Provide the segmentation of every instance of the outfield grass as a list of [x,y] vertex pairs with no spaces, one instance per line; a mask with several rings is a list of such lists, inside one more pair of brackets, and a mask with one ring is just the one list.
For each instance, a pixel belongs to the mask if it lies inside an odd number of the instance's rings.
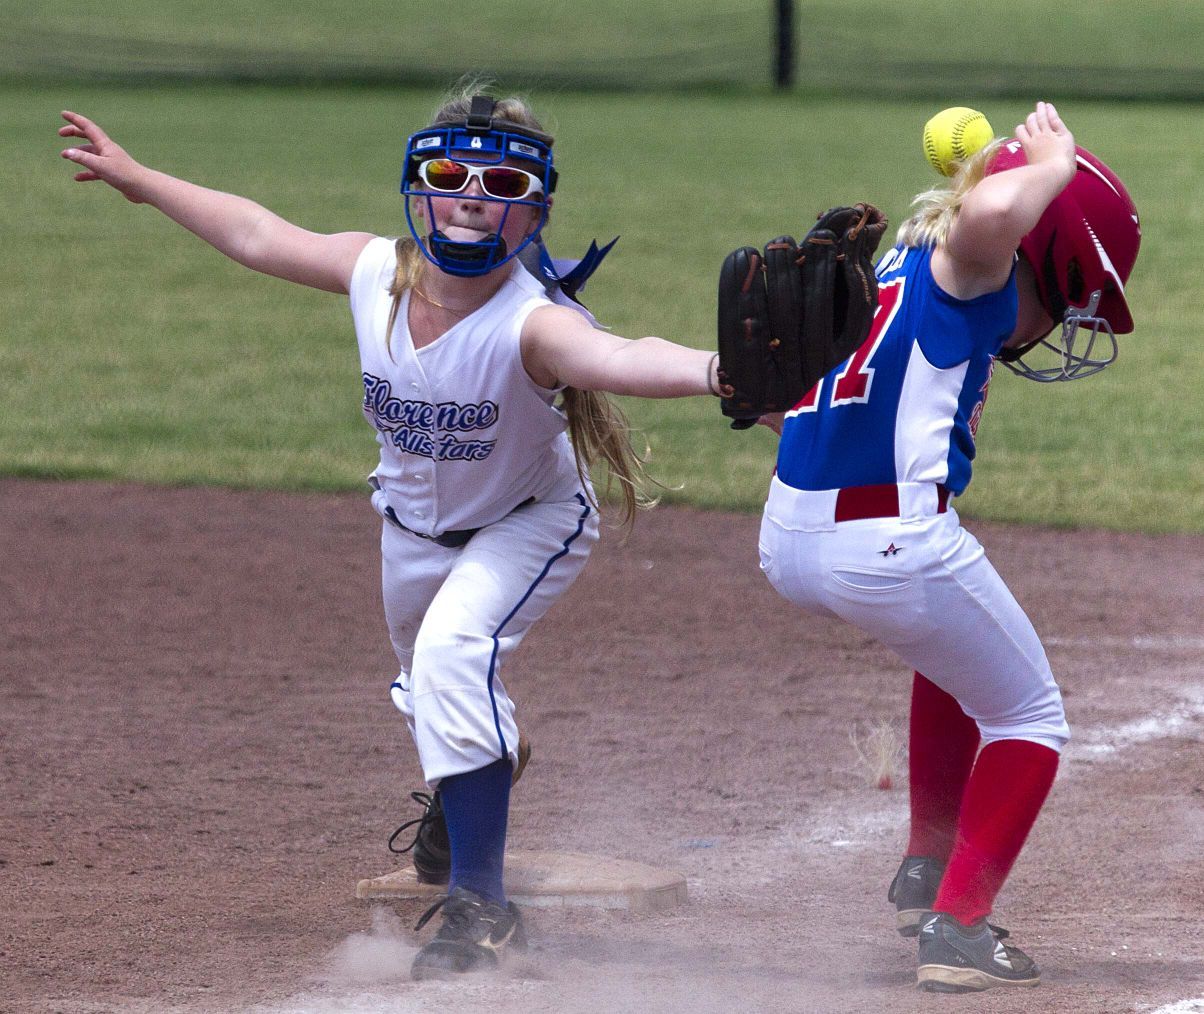
[[[58,5],[36,0],[5,0],[0,49],[0,77],[233,77],[243,80],[350,80],[404,83],[443,82],[472,67],[524,86],[678,87],[711,84],[764,87],[772,81],[774,2],[733,0],[593,0],[589,4],[514,0],[440,8],[427,0],[358,0],[353,6],[329,0],[255,0],[217,14],[209,0],[78,0]],[[986,0],[953,8],[944,0],[810,0],[796,4],[798,84],[801,89],[937,95],[964,90],[979,94],[1027,94],[1025,88],[1096,97],[1204,96],[1204,7],[1179,0],[1115,0],[1054,4],[1044,0]]]
[[[404,228],[396,182],[403,136],[427,118],[438,97],[431,91],[0,88],[5,117],[0,129],[13,183],[0,211],[3,226],[0,367],[6,388],[0,425],[0,474],[77,476],[307,489],[359,489],[375,458],[372,435],[359,413],[358,361],[346,300],[252,274],[227,262],[149,208],[132,206],[101,184],[73,185],[55,133],[63,106],[92,115],[144,162],[212,186],[246,194],[310,229],[363,229],[391,235]],[[802,234],[813,214],[831,204],[871,198],[897,223],[911,195],[934,181],[919,153],[918,134],[932,103],[558,94],[534,99],[555,128],[562,183],[547,241],[558,255],[578,255],[591,238],[623,238],[585,295],[599,317],[627,336],[654,333],[706,348],[713,345],[715,275],[727,250],[789,230]],[[1204,363],[1194,277],[1204,205],[1204,154],[1180,141],[1204,128],[1201,108],[1070,103],[1061,110],[1082,141],[1101,153],[1129,184],[1143,216],[1146,240],[1130,289],[1139,331],[1123,340],[1121,362],[1100,377],[1052,388],[998,375],[979,436],[981,457],[962,511],[977,517],[1164,531],[1203,531],[1204,451],[1197,383]],[[732,433],[708,399],[624,403],[652,445],[654,473],[677,490],[669,498],[707,506],[755,509],[761,504],[774,456],[769,432]],[[1025,111],[1018,103],[978,103],[1002,132]]]

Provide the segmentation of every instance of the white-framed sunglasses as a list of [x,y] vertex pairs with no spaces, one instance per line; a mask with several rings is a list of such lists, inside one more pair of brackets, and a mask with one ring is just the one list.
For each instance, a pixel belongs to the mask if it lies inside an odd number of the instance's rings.
[[418,174],[423,183],[433,191],[449,194],[459,193],[465,190],[473,178],[478,179],[482,190],[488,196],[502,200],[518,200],[544,193],[543,183],[537,176],[525,170],[505,165],[475,165],[451,159],[441,158],[423,161],[418,168]]

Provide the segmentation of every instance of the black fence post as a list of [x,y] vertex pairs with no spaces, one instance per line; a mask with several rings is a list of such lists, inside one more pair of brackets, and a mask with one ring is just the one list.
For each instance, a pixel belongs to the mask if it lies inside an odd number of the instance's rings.
[[793,0],[775,0],[776,11],[775,28],[776,53],[775,68],[775,87],[779,89],[789,89],[795,84],[795,35],[794,28],[795,16]]

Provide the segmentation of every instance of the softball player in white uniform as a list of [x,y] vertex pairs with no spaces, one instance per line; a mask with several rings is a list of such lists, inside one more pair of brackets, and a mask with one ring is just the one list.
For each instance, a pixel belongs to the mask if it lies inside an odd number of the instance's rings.
[[[244,266],[309,286],[349,295],[361,358],[365,413],[381,444],[371,500],[382,519],[383,598],[390,634],[400,665],[391,696],[411,727],[427,782],[439,788],[450,845],[450,886],[440,929],[414,958],[415,977],[446,975],[494,965],[505,948],[522,943],[522,922],[503,892],[502,867],[511,774],[520,757],[515,710],[501,679],[508,659],[530,627],[574,581],[598,536],[598,516],[586,466],[601,454],[622,483],[630,514],[641,469],[601,391],[656,398],[715,394],[715,356],[652,337],[630,341],[598,329],[586,311],[567,297],[602,255],[565,279],[538,245],[556,180],[551,141],[521,102],[466,95],[445,104],[428,127],[409,138],[402,184],[411,236],[395,242],[365,233],[314,234],[289,223],[249,200],[203,188],[141,166],[85,117],[67,111],[60,135],[85,140],[61,153],[79,167],[75,180],[107,182],[134,203],[149,203]],[[535,248],[538,278],[516,257]]]
[[[782,420],[778,462],[761,527],[761,566],[779,593],[808,610],[841,617],[875,636],[915,669],[911,731],[911,841],[890,892],[901,933],[919,936],[918,985],[941,992],[1039,983],[1037,967],[985,919],[1047,795],[1069,733],[1058,688],[1033,625],[949,504],[969,484],[975,437],[996,357],[1036,380],[1063,380],[1096,372],[1115,358],[1114,332],[1132,330],[1123,290],[1137,254],[1140,233],[1134,206],[1114,173],[1075,143],[1052,106],[1040,102],[1009,144],[993,146],[963,168],[950,189],[920,196],[918,213],[901,227],[899,244],[878,263],[879,308],[864,346],[820,380]],[[1055,365],[1037,369],[1022,359],[1057,323],[1064,325]]]

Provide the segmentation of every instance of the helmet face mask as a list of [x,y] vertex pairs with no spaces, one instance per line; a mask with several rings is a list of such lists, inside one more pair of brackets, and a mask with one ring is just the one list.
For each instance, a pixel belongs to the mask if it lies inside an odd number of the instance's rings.
[[[1003,351],[998,358],[1014,372],[1029,379],[1045,382],[1079,379],[1097,373],[1116,360],[1118,349],[1116,334],[1130,333],[1134,326],[1123,289],[1138,254],[1141,232],[1136,208],[1121,182],[1103,162],[1082,147],[1076,149],[1077,170],[1074,179],[1051,203],[1036,226],[1022,239],[1019,252],[1031,265],[1040,302],[1051,318],[1062,326],[1054,340],[1046,336],[1022,348]],[[1019,141],[1011,141],[1003,146],[987,173],[1001,172],[1027,163]],[[1037,348],[1055,352],[1058,358],[1054,365],[1033,365],[1022,358]]]
[[[484,275],[515,257],[538,236],[547,219],[549,197],[556,185],[557,173],[553,165],[552,138],[543,132],[493,116],[494,100],[487,96],[473,96],[469,114],[462,120],[437,123],[408,137],[400,191],[405,198],[406,223],[425,257],[446,273],[464,277]],[[480,190],[472,195],[471,200],[505,205],[497,231],[475,241],[454,241],[436,229],[433,203],[437,199],[454,199],[462,195],[430,189],[421,182],[420,165],[431,159],[447,159],[478,165],[497,165],[515,163],[538,178],[543,189],[526,197],[513,199],[494,197]],[[538,219],[533,229],[511,250],[501,234],[515,205],[538,208]],[[412,200],[422,201],[429,230],[425,236],[416,223]]]
[[[1047,335],[1019,349],[1003,349],[997,358],[1013,373],[1036,382],[1057,382],[1083,378],[1099,372],[1116,360],[1118,353],[1117,340],[1109,321],[1096,315],[1101,294],[1098,290],[1091,295],[1086,308],[1068,307],[1062,320],[1062,332],[1054,342]],[[1025,361],[1039,349],[1057,356],[1051,365],[1039,365],[1037,361]],[[1050,359],[1048,355],[1042,354],[1042,362]]]

